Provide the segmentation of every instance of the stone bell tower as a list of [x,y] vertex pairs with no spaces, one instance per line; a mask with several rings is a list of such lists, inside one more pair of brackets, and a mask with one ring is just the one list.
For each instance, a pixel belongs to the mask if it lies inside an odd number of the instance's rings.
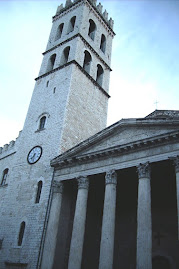
[[[108,19],[107,11],[102,12],[102,5],[94,0],[67,0],[65,6],[61,5],[57,8],[56,14],[53,18],[53,23],[46,50],[43,54],[43,60],[33,93],[22,132],[17,141],[2,150],[3,160],[2,171],[8,171],[6,189],[0,189],[0,198],[6,208],[1,207],[0,213],[6,212],[6,216],[2,215],[1,222],[4,226],[0,233],[0,237],[4,239],[4,247],[0,254],[0,268],[12,268],[7,265],[25,266],[22,268],[40,268],[41,259],[45,235],[44,229],[48,216],[47,212],[53,174],[53,170],[50,166],[51,159],[91,136],[106,127],[109,83],[112,42],[114,35],[112,18]],[[10,229],[5,228],[5,223],[11,223]]]

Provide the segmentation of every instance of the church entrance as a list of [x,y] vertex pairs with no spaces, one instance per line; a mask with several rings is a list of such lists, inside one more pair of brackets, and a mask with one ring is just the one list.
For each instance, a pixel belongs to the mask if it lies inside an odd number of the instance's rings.
[[152,263],[152,269],[171,269],[169,261],[165,257],[159,256],[157,256],[153,258]]

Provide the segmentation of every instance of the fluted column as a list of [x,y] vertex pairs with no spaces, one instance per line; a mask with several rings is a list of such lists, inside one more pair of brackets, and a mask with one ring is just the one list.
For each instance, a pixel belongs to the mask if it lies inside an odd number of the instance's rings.
[[137,263],[136,268],[139,269],[152,269],[152,233],[151,212],[151,196],[150,175],[150,168],[149,163],[144,163],[146,164],[141,164],[137,167],[138,169],[138,176],[139,180],[138,189],[138,198],[137,219]]
[[113,259],[114,243],[115,223],[115,219],[116,199],[116,194],[117,176],[116,171],[112,170],[106,173],[105,184],[106,184],[105,189],[104,207],[103,211],[102,232],[101,237],[100,254],[99,265],[99,269],[112,269],[113,265]]
[[177,156],[177,157],[173,159],[175,167],[176,179],[176,189],[177,201],[177,205],[178,221],[178,241],[179,239],[179,156]]
[[72,236],[71,241],[69,258],[68,269],[80,269],[81,267],[82,256],[84,237],[85,227],[86,215],[87,205],[88,191],[89,183],[87,177],[79,177],[78,180],[78,191],[74,218]]
[[41,267],[43,269],[51,269],[53,266],[56,244],[58,229],[60,213],[61,209],[61,205],[63,189],[63,183],[61,182],[54,181],[52,187],[53,196],[52,197],[52,201],[51,205],[49,218],[48,222],[46,235],[43,253]]

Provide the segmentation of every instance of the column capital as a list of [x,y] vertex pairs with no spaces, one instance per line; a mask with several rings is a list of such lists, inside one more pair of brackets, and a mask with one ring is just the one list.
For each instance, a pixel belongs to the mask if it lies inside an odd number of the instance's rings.
[[115,184],[116,186],[117,182],[117,174],[115,170],[110,170],[106,172],[106,177],[105,175],[106,183],[105,181],[106,186],[108,184]]
[[175,170],[177,174],[179,171],[179,155],[174,158],[172,158],[174,166],[175,166]]
[[151,170],[149,162],[147,162],[143,164],[141,162],[137,167],[138,175],[139,179],[146,178],[150,178]]
[[61,182],[54,180],[52,184],[52,189],[53,193],[61,193],[62,194],[63,193],[63,189],[64,187],[62,182],[60,181]]
[[77,178],[78,184],[78,189],[87,189],[88,191],[89,185],[89,181],[87,176],[81,176]]

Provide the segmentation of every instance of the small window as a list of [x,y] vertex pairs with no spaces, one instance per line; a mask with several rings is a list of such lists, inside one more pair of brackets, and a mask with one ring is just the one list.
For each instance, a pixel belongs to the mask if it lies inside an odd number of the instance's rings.
[[38,184],[37,192],[36,197],[35,203],[39,203],[41,194],[42,186],[43,185],[42,181],[39,181]]
[[102,66],[98,64],[97,67],[97,71],[96,82],[101,86],[102,86],[103,78],[103,74],[104,72]]
[[40,120],[39,126],[39,130],[41,130],[45,128],[46,118],[44,115]]
[[87,51],[85,51],[84,54],[84,61],[83,66],[84,70],[88,73],[90,73],[90,67],[92,59],[90,53]]
[[2,181],[1,179],[1,184],[2,186],[6,184],[6,181],[9,169],[7,167],[3,172]]
[[62,54],[61,61],[61,65],[66,64],[68,61],[70,49],[69,45],[68,47],[65,48]]
[[102,33],[101,40],[100,49],[101,49],[103,53],[105,53],[106,47],[106,38]]
[[51,71],[52,70],[53,70],[55,62],[56,56],[56,54],[53,54],[49,59],[47,68],[47,72]]
[[57,29],[56,38],[55,36],[55,41],[61,38],[61,36],[63,31],[64,23],[63,23],[59,25]]
[[50,86],[49,85],[49,81],[46,82],[46,87]]
[[89,28],[88,35],[93,41],[95,39],[96,25],[93,20],[90,19],[89,22]]
[[74,29],[75,24],[76,20],[76,16],[72,17],[69,23],[68,30],[67,34],[68,33],[69,33],[73,31]]
[[20,226],[19,234],[18,239],[18,246],[21,246],[22,244],[23,239],[24,235],[25,227],[25,222],[23,221]]
[[53,92],[54,94],[56,91],[56,87],[54,87]]

